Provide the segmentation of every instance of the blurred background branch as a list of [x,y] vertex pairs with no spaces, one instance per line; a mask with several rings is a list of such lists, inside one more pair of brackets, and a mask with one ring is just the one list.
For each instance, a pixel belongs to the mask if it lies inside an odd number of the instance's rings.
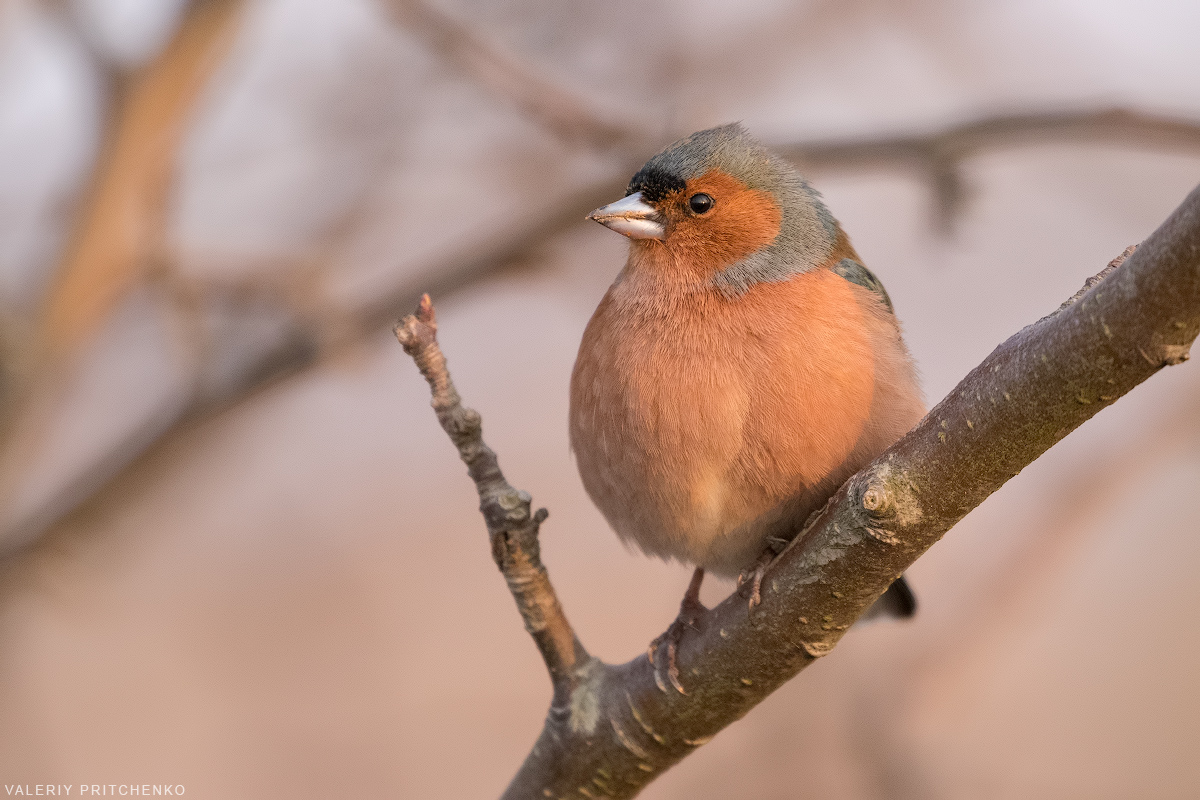
[[446,64],[462,72],[465,77],[510,102],[524,115],[567,143],[600,150],[624,150],[648,145],[648,133],[634,123],[623,123],[613,119],[614,114],[600,112],[589,99],[575,94],[552,80],[546,70],[537,68],[491,42],[480,32],[448,13],[423,0],[385,0],[399,24],[424,42]]
[[207,0],[193,3],[163,53],[125,78],[117,93],[90,189],[43,310],[40,343],[49,359],[58,359],[78,349],[94,332],[121,297],[146,276],[163,246],[167,195],[171,176],[192,110],[235,33],[240,3],[235,0]]
[[[631,168],[625,166],[610,177],[571,191],[538,213],[521,215],[489,238],[438,254],[428,263],[397,272],[402,281],[347,312],[331,304],[318,309],[282,311],[290,316],[285,331],[230,380],[200,392],[179,414],[178,422],[228,406],[271,381],[295,374],[383,329],[399,310],[413,305],[422,293],[444,298],[526,260],[551,238],[581,224],[584,214],[621,194]],[[937,228],[948,230],[966,193],[959,171],[964,160],[985,150],[1019,146],[1034,141],[1100,141],[1157,150],[1190,150],[1200,153],[1200,124],[1117,109],[1073,113],[997,116],[926,134],[853,141],[790,142],[777,147],[811,174],[900,167],[921,172],[935,200]],[[47,338],[55,352],[67,350],[97,324],[102,308],[130,289],[138,270],[150,267],[153,236],[161,234],[161,187],[153,158],[143,162],[141,142],[128,152],[137,154],[137,170],[105,172],[107,184],[85,222],[81,243],[72,251],[64,268],[64,277],[47,310]],[[120,448],[81,477],[85,491],[73,491],[38,516],[37,527],[47,526],[109,480],[121,466],[162,432],[147,435],[138,431],[136,448]],[[254,306],[254,296],[272,295],[276,288],[270,283],[260,287],[198,289],[212,302]],[[184,306],[194,305],[197,286],[174,283],[169,268],[159,278]],[[201,16],[197,24],[211,36],[213,17]],[[126,209],[126,203],[143,203],[140,209]]]

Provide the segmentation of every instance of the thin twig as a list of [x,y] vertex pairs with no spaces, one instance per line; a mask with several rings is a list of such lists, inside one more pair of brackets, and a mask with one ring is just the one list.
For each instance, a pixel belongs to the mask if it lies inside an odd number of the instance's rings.
[[574,685],[575,672],[590,659],[570,626],[540,558],[539,527],[549,513],[543,508],[531,514],[531,496],[510,486],[501,471],[495,454],[483,441],[480,415],[474,410],[463,406],[449,374],[445,358],[437,342],[435,311],[427,293],[413,315],[406,316],[395,328],[396,337],[414,361],[432,389],[432,405],[441,424],[454,443],[479,493],[481,511],[486,521],[494,559],[508,583],[526,627],[541,651],[557,694],[568,696]]

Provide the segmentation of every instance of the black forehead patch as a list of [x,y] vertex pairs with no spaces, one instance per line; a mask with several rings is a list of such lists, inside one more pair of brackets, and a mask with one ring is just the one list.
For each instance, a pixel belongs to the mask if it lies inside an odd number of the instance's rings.
[[656,166],[652,166],[648,164],[636,173],[631,180],[625,196],[641,191],[644,201],[652,204],[658,202],[671,193],[681,191],[685,188],[686,182],[676,174]]

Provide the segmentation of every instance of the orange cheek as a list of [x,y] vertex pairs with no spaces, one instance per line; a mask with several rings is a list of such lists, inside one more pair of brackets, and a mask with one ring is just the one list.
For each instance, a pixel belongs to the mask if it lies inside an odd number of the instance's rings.
[[716,199],[712,211],[702,216],[683,215],[673,223],[668,245],[708,275],[729,266],[772,242],[780,234],[781,212],[773,197],[767,192],[749,189],[736,179],[724,173],[713,171],[688,183],[687,196],[700,192],[708,193]]

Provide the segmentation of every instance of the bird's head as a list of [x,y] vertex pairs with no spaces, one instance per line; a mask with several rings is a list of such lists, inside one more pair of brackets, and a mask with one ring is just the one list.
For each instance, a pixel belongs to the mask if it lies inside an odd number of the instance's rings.
[[739,123],[734,123],[694,133],[653,156],[633,177],[624,198],[591,212],[587,217],[631,238],[634,248],[662,248],[673,256],[672,262],[684,261],[723,291],[738,294],[758,282],[779,280],[822,264],[833,252],[839,233],[837,224],[814,191],[792,166],[754,140]]

